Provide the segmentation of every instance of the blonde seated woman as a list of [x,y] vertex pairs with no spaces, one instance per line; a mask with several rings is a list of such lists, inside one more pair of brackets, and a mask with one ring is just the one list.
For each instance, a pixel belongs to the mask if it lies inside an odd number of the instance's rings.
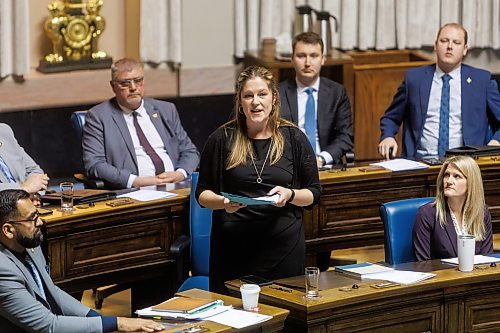
[[457,257],[457,235],[474,235],[476,242],[475,254],[488,254],[493,252],[491,215],[485,203],[483,185],[480,169],[472,158],[465,156],[455,156],[446,160],[441,169],[436,182],[436,200],[421,207],[416,216],[413,231],[413,247],[415,259],[419,261],[435,259],[441,259]]

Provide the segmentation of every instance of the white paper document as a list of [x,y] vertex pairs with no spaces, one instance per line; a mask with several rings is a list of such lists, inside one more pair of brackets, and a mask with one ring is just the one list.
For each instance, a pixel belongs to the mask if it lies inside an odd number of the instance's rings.
[[200,311],[191,314],[174,312],[162,311],[153,310],[152,307],[145,308],[137,311],[136,312],[139,317],[156,318],[184,319],[189,320],[200,320],[205,319],[224,312],[229,310],[233,307],[229,306],[219,305],[204,311]]
[[[484,255],[475,255],[474,258],[474,265],[487,264],[495,262],[500,262],[500,258],[486,256]],[[448,259],[441,259],[441,262],[457,265],[458,265],[458,258],[452,258]]]
[[381,162],[373,163],[370,164],[370,166],[379,166],[392,171],[401,171],[412,170],[425,169],[430,167],[426,164],[419,162],[406,159],[392,159],[394,160],[389,160]]
[[131,192],[117,196],[117,198],[121,198],[126,197],[134,199],[140,201],[150,201],[168,198],[177,196],[177,194],[169,192],[162,191],[148,190],[139,190],[137,191]]
[[368,279],[380,280],[384,280],[400,284],[405,285],[416,283],[436,276],[436,274],[431,273],[427,273],[412,271],[406,271],[394,270],[386,272],[378,273],[373,273],[366,277]]
[[365,263],[360,263],[348,265],[344,265],[335,267],[335,271],[344,274],[360,278],[365,279],[369,278],[372,274],[386,272],[390,272],[394,270],[393,268],[371,263],[367,262],[363,262]]
[[259,323],[269,320],[273,317],[272,316],[251,312],[241,310],[233,309],[229,309],[229,310],[216,315],[205,319],[239,329]]

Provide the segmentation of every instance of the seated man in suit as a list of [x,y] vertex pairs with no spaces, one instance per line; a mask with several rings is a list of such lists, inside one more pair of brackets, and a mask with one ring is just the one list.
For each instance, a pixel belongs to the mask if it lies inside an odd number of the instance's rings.
[[[444,156],[446,150],[466,145],[499,145],[500,135],[500,95],[496,81],[492,80],[491,73],[461,63],[468,51],[467,32],[464,27],[456,23],[448,23],[439,30],[434,48],[437,58],[437,64],[409,69],[392,102],[380,121],[381,137],[378,149],[380,154],[387,159],[395,157],[399,147],[395,138],[403,122],[403,144],[402,157],[417,158],[424,156]],[[496,130],[491,139],[488,134],[489,125]],[[392,157],[388,154],[392,148]]]
[[295,123],[308,137],[316,153],[318,167],[333,163],[339,163],[342,155],[353,149],[353,135],[351,107],[344,87],[336,82],[320,76],[320,70],[325,61],[323,53],[323,42],[319,35],[311,32],[305,32],[294,37],[292,45],[292,61],[296,75],[294,79],[281,82],[279,86],[279,91],[281,102],[282,117]]
[[59,333],[84,332],[141,331],[151,332],[163,330],[163,326],[151,320],[116,317],[105,317],[85,306],[54,285],[47,271],[47,266],[40,247],[43,237],[41,230],[42,222],[35,207],[29,198],[29,194],[22,190],[13,189],[0,191],[0,332],[48,332]]
[[25,151],[18,143],[10,126],[4,123],[0,123],[0,190],[11,189],[22,189],[31,194],[47,189],[49,178],[43,171]]
[[88,176],[103,179],[110,187],[121,188],[143,187],[154,185],[163,185],[182,181],[194,171],[199,162],[199,153],[183,128],[174,104],[144,97],[144,79],[143,64],[132,59],[120,59],[111,66],[111,84],[115,97],[90,109],[86,116],[82,141],[84,165]]

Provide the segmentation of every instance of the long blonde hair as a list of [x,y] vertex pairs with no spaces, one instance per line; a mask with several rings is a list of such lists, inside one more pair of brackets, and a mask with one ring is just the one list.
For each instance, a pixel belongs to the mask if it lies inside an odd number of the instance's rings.
[[444,163],[439,173],[436,183],[436,200],[435,202],[437,214],[437,218],[441,226],[446,225],[446,220],[447,200],[444,194],[444,181],[445,173],[449,165],[452,165],[460,171],[467,181],[467,196],[464,204],[462,208],[463,219],[468,233],[475,236],[476,240],[484,240],[485,235],[484,216],[485,202],[483,184],[480,170],[477,164],[471,157],[465,156],[454,156],[447,159]]
[[279,130],[280,125],[292,125],[281,118],[281,105],[277,87],[272,74],[269,70],[263,67],[251,66],[243,70],[238,77],[234,102],[233,119],[228,123],[224,127],[234,127],[234,131],[232,139],[231,150],[226,163],[226,168],[229,169],[246,164],[249,158],[255,158],[255,153],[250,139],[247,133],[246,117],[241,106],[241,93],[246,83],[251,79],[260,78],[264,80],[267,84],[272,93],[273,101],[272,109],[269,116],[268,127],[272,133],[271,149],[270,153],[271,157],[271,164],[276,163],[281,157],[283,153],[285,142],[284,136]]

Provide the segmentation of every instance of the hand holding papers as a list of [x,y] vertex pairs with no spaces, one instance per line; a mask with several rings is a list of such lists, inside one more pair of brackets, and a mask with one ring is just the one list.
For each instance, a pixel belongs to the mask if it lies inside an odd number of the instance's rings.
[[405,159],[393,159],[395,160],[391,160],[375,163],[371,163],[370,166],[379,166],[392,171],[403,171],[412,170],[425,169],[430,167],[428,165],[423,163]]
[[253,198],[249,197],[241,196],[224,192],[221,192],[222,195],[227,198],[232,202],[240,203],[244,205],[259,205],[274,204],[278,202],[280,196],[277,194],[270,196],[265,196]]

